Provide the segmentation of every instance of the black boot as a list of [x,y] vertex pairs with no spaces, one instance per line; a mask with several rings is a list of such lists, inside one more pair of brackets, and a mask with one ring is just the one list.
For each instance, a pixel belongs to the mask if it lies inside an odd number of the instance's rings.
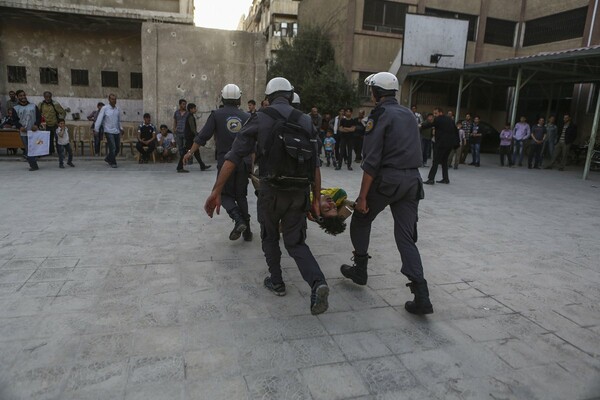
[[405,304],[405,309],[410,313],[420,315],[429,314],[433,313],[433,308],[429,298],[429,293],[426,280],[425,279],[422,283],[412,282],[406,284],[406,286],[410,288],[411,291],[415,296],[413,301],[407,301]]
[[246,242],[252,241],[253,237],[253,233],[251,232],[250,225],[250,221],[248,217],[245,221],[247,227],[245,231],[244,229],[243,235],[242,233],[244,241],[248,241]]
[[354,252],[354,257],[351,258],[354,262],[352,266],[345,264],[342,265],[340,269],[343,276],[350,279],[355,283],[359,285],[366,285],[368,277],[367,270],[368,259],[371,258],[368,254],[364,255],[358,255]]
[[247,228],[247,224],[240,211],[239,208],[236,207],[229,213],[235,224],[235,225],[229,236],[229,240],[235,240],[239,239],[241,235]]

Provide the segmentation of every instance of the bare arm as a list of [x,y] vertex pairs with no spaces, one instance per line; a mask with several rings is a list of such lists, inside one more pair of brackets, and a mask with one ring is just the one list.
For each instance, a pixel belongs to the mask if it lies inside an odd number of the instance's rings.
[[367,213],[369,210],[366,198],[374,179],[372,176],[365,172],[364,171],[361,183],[361,188],[359,194],[359,196],[356,201],[356,211],[363,213]]
[[236,164],[229,160],[225,160],[225,161],[219,173],[216,181],[211,193],[207,199],[204,207],[205,211],[210,218],[212,218],[215,210],[218,216],[220,214],[221,198],[221,193],[223,188],[225,184],[236,168]]

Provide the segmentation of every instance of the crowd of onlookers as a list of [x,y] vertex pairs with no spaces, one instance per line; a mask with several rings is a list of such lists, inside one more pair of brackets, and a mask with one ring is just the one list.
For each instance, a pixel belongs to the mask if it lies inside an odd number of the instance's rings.
[[[499,135],[499,147],[500,165],[509,167],[522,166],[526,152],[528,168],[540,169],[545,155],[550,160],[546,168],[558,165],[560,171],[565,168],[570,146],[576,138],[576,127],[569,114],[564,114],[560,128],[554,116],[550,116],[547,122],[541,117],[531,126],[523,115],[513,128],[507,123]],[[29,161],[31,170],[39,169],[35,158],[27,156],[27,131],[42,128],[50,132],[49,155],[58,152],[60,168],[64,168],[65,152],[67,156],[67,165],[73,166],[70,134],[64,120],[66,112],[59,102],[53,100],[51,92],[47,91],[43,94],[44,100],[36,105],[29,102],[23,90],[9,92],[5,116],[0,115],[0,128],[19,129],[24,145],[24,156]],[[351,107],[340,108],[334,117],[329,113],[321,115],[315,105],[308,114],[319,135],[319,151],[324,160],[325,166],[340,170],[344,164],[351,171],[352,163],[361,161],[362,144],[368,121],[365,111],[361,109],[355,118]],[[178,109],[173,114],[172,130],[165,124],[161,124],[159,130],[152,124],[150,114],[144,114],[142,123],[138,126],[136,148],[139,153],[138,163],[147,163],[153,155],[160,162],[171,162],[179,154],[178,172],[188,172],[181,161],[197,132],[195,113],[197,109],[196,105],[181,98]],[[96,109],[87,116],[93,133],[93,151],[99,157],[102,142],[106,142],[108,156],[104,159],[110,166],[116,168],[116,155],[120,149],[123,130],[120,119],[121,112],[116,104],[116,95],[110,94],[107,104],[99,102]],[[459,164],[465,164],[469,153],[471,157],[470,165],[479,167],[482,138],[479,116],[466,113],[464,119],[455,123],[459,144],[449,152],[448,165],[458,170]],[[412,110],[420,127],[423,166],[427,166],[435,144],[435,128],[424,122],[433,120],[433,114],[421,115],[413,105]],[[200,158],[197,150],[194,155],[202,171],[211,167]],[[247,111],[251,114],[257,111],[256,101],[250,99]],[[449,110],[447,117],[455,119],[453,112]],[[262,101],[260,107],[268,106],[267,100]],[[8,149],[16,155],[17,149]],[[299,107],[299,101],[294,106]]]
[[[530,125],[525,116],[521,116],[519,121],[512,128],[510,123],[506,123],[503,129],[499,134],[499,144],[498,149],[500,165],[510,167],[523,166],[524,158],[527,154],[527,164],[529,169],[541,169],[543,160],[546,156],[550,161],[544,167],[550,169],[557,165],[561,171],[565,168],[570,147],[577,137],[576,125],[572,121],[570,114],[565,112],[560,128],[557,124],[555,115],[549,116],[547,123],[543,117],[538,118],[535,124]],[[448,165],[458,170],[459,164],[465,164],[469,153],[471,154],[471,161],[469,165],[479,167],[481,147],[483,135],[480,126],[480,117],[476,115],[472,118],[471,113],[466,113],[464,119],[457,122],[456,127],[458,138],[458,144],[449,154]],[[432,149],[435,145],[435,128],[429,124],[425,124],[420,130],[423,156],[423,166],[427,166],[427,160],[431,158]],[[420,127],[427,120],[432,121],[435,116],[431,113],[424,116],[417,111],[417,106],[412,106],[412,110]],[[449,111],[447,117],[455,119],[453,111]]]

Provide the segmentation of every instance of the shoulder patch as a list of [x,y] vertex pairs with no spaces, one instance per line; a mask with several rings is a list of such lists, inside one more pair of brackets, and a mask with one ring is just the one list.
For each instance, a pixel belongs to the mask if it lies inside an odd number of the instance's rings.
[[382,107],[377,107],[373,109],[369,115],[366,126],[365,127],[365,134],[367,134],[371,132],[374,128],[375,127],[380,116],[384,113],[385,109]]
[[238,133],[241,129],[243,125],[241,120],[239,117],[235,116],[231,116],[227,118],[226,123],[227,129],[232,133]]

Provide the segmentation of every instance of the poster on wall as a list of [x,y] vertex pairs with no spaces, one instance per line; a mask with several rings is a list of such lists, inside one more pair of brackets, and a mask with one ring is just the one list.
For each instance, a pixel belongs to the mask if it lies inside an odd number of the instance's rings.
[[28,156],[34,157],[39,156],[44,156],[49,154],[50,135],[50,131],[27,131],[28,141]]

